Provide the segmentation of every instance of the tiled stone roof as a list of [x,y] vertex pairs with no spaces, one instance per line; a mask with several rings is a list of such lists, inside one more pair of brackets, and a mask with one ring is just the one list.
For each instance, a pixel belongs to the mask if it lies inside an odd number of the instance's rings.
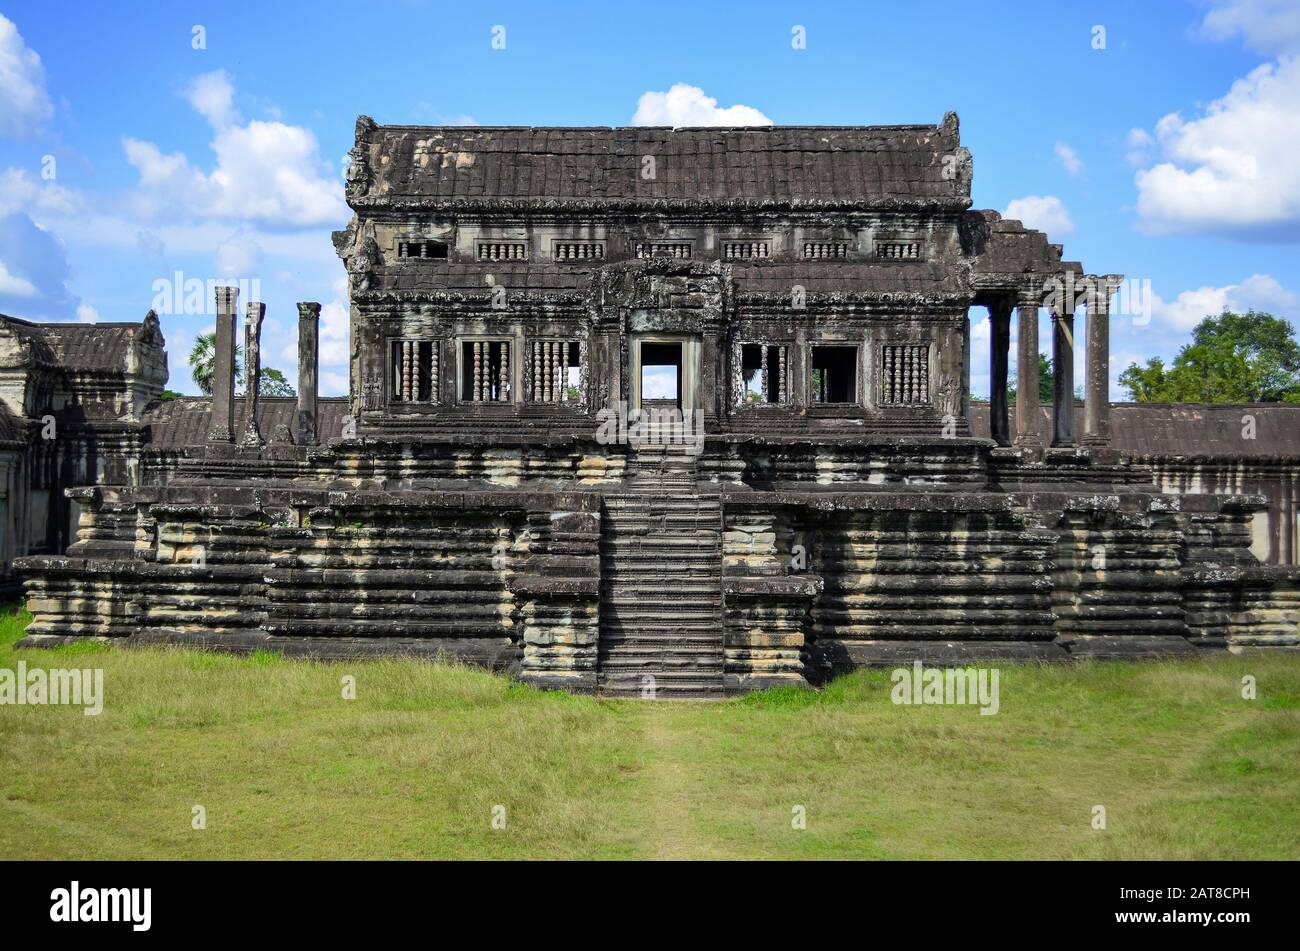
[[[174,451],[205,444],[210,426],[211,399],[207,397],[183,397],[153,403],[145,412],[143,421],[150,429],[149,448]],[[270,441],[277,427],[283,425],[295,431],[297,398],[271,397],[259,399],[259,429],[264,439]],[[340,436],[348,409],[347,398],[319,398],[318,405],[319,418],[318,427],[320,443]],[[243,433],[246,418],[243,397],[234,400],[235,432]]]
[[[362,191],[350,196],[354,204],[423,200],[427,202],[522,201],[578,201],[596,203],[680,202],[685,204],[713,201],[766,204],[835,203],[870,205],[892,201],[969,203],[969,175],[954,173],[955,162],[963,158],[955,115],[939,125],[836,127],[657,128],[635,127],[597,128],[372,126],[361,120],[357,131],[369,176]],[[653,178],[643,174],[647,155],[654,158]]]

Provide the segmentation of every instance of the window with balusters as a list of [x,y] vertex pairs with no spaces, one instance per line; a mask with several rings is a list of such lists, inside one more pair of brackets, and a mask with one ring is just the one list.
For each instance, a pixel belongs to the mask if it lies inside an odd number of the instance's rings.
[[722,257],[728,260],[761,259],[768,258],[770,254],[770,243],[766,240],[746,240],[742,241],[727,241],[722,243]]
[[803,258],[811,260],[829,260],[844,259],[849,256],[850,246],[847,242],[804,242],[803,247]]
[[635,257],[640,258],[666,257],[675,258],[692,258],[692,246],[690,242],[645,242],[635,244]]
[[447,260],[449,255],[449,247],[446,242],[420,238],[400,238],[397,242],[398,257],[402,260]]
[[436,340],[406,339],[395,339],[390,342],[390,385],[389,400],[395,403],[429,403],[438,402],[441,348],[441,342]]
[[528,261],[528,246],[526,242],[520,241],[479,241],[477,245],[477,260],[482,261]]
[[788,385],[788,370],[789,354],[787,344],[770,344],[749,343],[741,345],[741,377],[742,385],[741,400],[744,405],[782,404],[789,402]]
[[930,403],[929,346],[908,344],[898,345],[887,344],[881,347],[880,364],[880,401],[882,405],[921,405]]
[[924,254],[921,242],[916,240],[879,240],[874,243],[875,257],[881,260],[919,261],[923,259]]
[[582,356],[580,342],[567,340],[532,340],[527,350],[529,365],[526,371],[529,384],[529,397],[531,402],[542,403],[576,403],[580,397],[581,360]]
[[510,340],[476,340],[461,342],[461,401],[466,402],[488,402],[503,403],[512,401],[511,352]]
[[605,256],[605,247],[603,241],[555,241],[552,245],[552,251],[553,259],[558,262],[580,262],[598,260],[603,260]]

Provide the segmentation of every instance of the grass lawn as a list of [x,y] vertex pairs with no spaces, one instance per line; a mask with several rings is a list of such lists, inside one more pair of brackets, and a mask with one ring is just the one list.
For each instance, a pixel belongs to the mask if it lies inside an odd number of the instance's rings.
[[[821,691],[781,690],[718,703],[608,701],[535,691],[478,671],[414,661],[307,663],[262,654],[243,658],[166,649],[124,650],[85,645],[49,651],[14,651],[26,618],[12,612],[0,618],[0,666],[103,668],[105,709],[96,717],[72,707],[0,705],[0,858],[667,858],[1300,858],[1300,657],[1217,657],[1200,661],[1002,667],[1000,713],[982,717],[976,707],[894,706],[887,672],[859,672]],[[1241,679],[1257,677],[1258,700],[1242,700]],[[340,677],[356,677],[356,700],[343,700]],[[1106,830],[1092,828],[1094,805],[1106,807]],[[206,809],[206,829],[192,829],[193,806]],[[492,828],[493,807],[505,806],[505,828]],[[806,829],[791,828],[796,805],[806,812]]]

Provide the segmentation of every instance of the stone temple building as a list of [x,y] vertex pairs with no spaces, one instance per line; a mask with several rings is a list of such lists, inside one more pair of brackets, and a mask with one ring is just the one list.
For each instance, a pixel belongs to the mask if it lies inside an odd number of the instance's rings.
[[[80,521],[68,551],[19,558],[34,616],[26,645],[93,637],[333,657],[392,651],[464,659],[549,687],[690,697],[813,681],[865,664],[1152,656],[1209,650],[1296,649],[1300,578],[1295,562],[1296,407],[1259,407],[1260,448],[1228,439],[1212,408],[1128,407],[1114,417],[1107,397],[1109,309],[1121,275],[1088,273],[1039,233],[970,206],[972,166],[952,113],[937,125],[707,129],[414,127],[358,121],[346,192],[355,217],[333,240],[350,279],[351,393],[345,402],[316,397],[318,304],[301,303],[298,399],[235,398],[232,367],[239,307],[236,289],[218,288],[216,395],[133,407],[128,480],[99,480],[65,492]],[[988,308],[992,342],[990,404],[970,406],[970,308]],[[250,380],[256,381],[263,305],[247,301],[244,334]],[[1039,345],[1053,351],[1056,399],[1038,405]],[[1018,310],[1016,400],[1007,399],[1011,315]],[[1087,339],[1083,406],[1075,405],[1075,337]],[[1130,413],[1161,441],[1115,432]],[[1039,307],[1051,308],[1051,341],[1037,340]]]

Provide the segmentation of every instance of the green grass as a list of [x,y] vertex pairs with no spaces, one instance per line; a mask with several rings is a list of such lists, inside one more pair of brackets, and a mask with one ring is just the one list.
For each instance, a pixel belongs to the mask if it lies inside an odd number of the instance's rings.
[[[1282,656],[1001,669],[1001,712],[981,717],[975,707],[894,706],[887,672],[859,672],[820,691],[778,690],[720,703],[651,703],[602,700],[539,692],[478,671],[412,660],[307,664],[264,653],[242,658],[177,650],[106,649],[90,644],[58,650],[14,651],[26,616],[0,616],[0,666],[103,667],[106,699],[97,718],[70,707],[0,706],[0,858],[526,857],[530,858],[755,857],[778,858],[1300,858],[1300,658]],[[1258,679],[1259,700],[1240,699],[1240,680],[1247,673]],[[342,676],[356,676],[357,700],[342,699]],[[1092,829],[1092,808],[1106,806],[1107,829]],[[207,829],[191,829],[193,806],[206,808]],[[790,827],[795,805],[806,810],[807,829]],[[506,806],[506,828],[491,828],[495,805]]]

